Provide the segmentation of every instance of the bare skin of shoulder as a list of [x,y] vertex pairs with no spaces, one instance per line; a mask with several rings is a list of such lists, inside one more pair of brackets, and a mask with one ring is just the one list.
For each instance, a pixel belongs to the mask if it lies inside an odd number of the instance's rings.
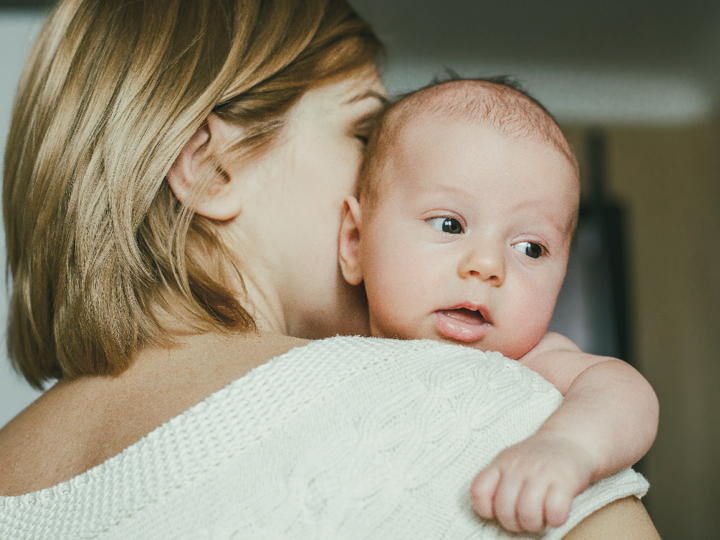
[[130,369],[118,377],[85,377],[73,380],[62,380],[0,430],[0,496],[20,495],[56,485],[103,463],[163,424],[263,363],[309,341],[270,333],[226,336],[210,334],[189,337],[172,349],[146,349],[139,353]]

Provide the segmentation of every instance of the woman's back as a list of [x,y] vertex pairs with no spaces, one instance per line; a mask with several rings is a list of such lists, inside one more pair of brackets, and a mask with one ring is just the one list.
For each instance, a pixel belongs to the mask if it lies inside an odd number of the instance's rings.
[[[174,538],[182,533],[211,538],[229,538],[234,535],[275,538],[345,538],[378,536],[397,538],[503,538],[508,535],[494,523],[478,521],[470,507],[467,490],[478,465],[490,460],[499,449],[525,436],[555,409],[562,397],[540,376],[503,357],[431,342],[407,342],[353,338],[333,338],[295,349],[264,365],[176,417],[116,457],[60,486],[22,497],[0,499],[0,511],[5,514],[0,531],[18,539],[40,537],[52,530],[54,538],[75,538],[80,536]],[[647,482],[630,470],[597,484],[576,500],[574,512],[565,527],[548,534],[545,538],[558,538],[583,518],[612,499],[645,492]]]

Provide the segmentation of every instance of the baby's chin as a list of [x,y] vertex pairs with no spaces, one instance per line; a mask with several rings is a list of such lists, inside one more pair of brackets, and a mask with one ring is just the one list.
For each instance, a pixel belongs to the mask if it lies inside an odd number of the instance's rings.
[[495,324],[487,321],[477,312],[465,310],[439,310],[434,314],[435,330],[434,334],[430,339],[462,345],[485,352],[495,351],[510,359],[518,360],[532,349],[534,345],[530,339],[519,339],[519,333],[505,340],[502,333]]
[[371,320],[371,335],[377,337],[406,340],[413,339],[426,339],[469,347],[483,352],[496,351],[511,359],[518,359],[527,352],[526,347],[515,339],[511,339],[509,343],[504,343],[497,328],[483,316],[479,311],[462,308],[436,310],[431,314],[428,325],[428,319],[422,322],[418,321],[403,327],[395,320],[396,324],[383,326]]

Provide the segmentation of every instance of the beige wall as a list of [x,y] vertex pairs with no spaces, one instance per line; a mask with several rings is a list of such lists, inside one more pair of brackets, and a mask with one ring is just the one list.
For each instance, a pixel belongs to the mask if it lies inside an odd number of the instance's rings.
[[[699,540],[720,538],[720,120],[706,125],[671,129],[608,129],[608,187],[611,195],[627,207],[627,246],[633,354],[637,364],[656,390],[661,404],[660,430],[656,442],[643,464],[643,471],[649,478],[651,487],[646,504],[664,540]],[[573,128],[568,131],[583,164],[585,129]]]

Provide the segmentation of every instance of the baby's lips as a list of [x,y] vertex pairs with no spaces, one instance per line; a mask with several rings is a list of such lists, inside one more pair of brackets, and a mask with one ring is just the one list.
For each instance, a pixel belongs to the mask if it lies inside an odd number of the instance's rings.
[[454,308],[439,310],[435,312],[435,325],[438,332],[445,337],[458,341],[469,343],[477,341],[481,339],[485,336],[491,325],[481,311],[464,307],[452,307]]
[[447,316],[466,323],[469,324],[482,324],[488,321],[481,311],[463,307],[456,307],[448,309],[440,310],[438,311]]
[[446,312],[453,317],[463,320],[467,316],[466,322],[473,323],[479,316],[483,321],[492,325],[493,323],[490,313],[490,310],[485,305],[466,302],[464,302],[438,311]]

